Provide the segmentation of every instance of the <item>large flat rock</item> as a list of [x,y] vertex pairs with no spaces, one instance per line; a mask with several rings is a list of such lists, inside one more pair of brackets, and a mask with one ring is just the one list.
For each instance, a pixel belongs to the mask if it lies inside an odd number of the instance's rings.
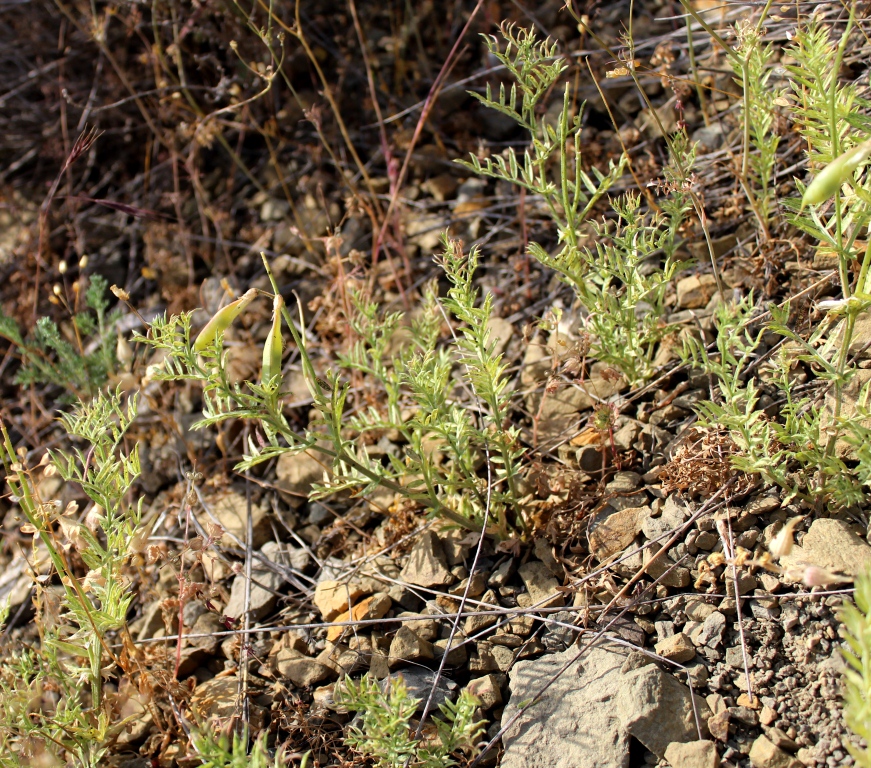
[[[689,689],[673,677],[619,646],[603,645],[586,652],[551,685],[538,703],[528,708],[503,736],[504,751],[501,768],[628,768],[630,737],[635,738],[660,757],[670,743],[695,741],[701,737],[696,729]],[[516,664],[509,674],[510,699],[503,714],[503,727],[518,711],[518,705],[531,700],[545,684],[557,675],[564,665],[577,657],[580,649],[572,647],[563,652]],[[703,699],[695,697],[701,724],[709,713]]]

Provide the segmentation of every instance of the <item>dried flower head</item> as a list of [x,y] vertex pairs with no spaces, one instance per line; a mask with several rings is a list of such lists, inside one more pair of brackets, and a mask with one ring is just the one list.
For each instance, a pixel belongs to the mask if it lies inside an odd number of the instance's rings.
[[774,558],[777,559],[790,554],[794,545],[793,536],[794,527],[803,519],[803,515],[792,518],[785,523],[783,527],[774,538],[769,546],[769,550]]

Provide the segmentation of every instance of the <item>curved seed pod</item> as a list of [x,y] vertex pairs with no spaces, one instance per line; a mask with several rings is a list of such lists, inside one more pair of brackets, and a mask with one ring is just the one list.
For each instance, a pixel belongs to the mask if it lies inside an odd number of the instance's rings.
[[283,348],[283,341],[281,333],[281,310],[284,302],[280,294],[274,297],[272,325],[265,340],[263,351],[262,370],[262,383],[266,384],[275,376],[281,374],[281,363]]
[[246,293],[217,312],[200,332],[193,345],[193,351],[201,352],[208,348],[217,335],[224,332],[237,317],[257,295],[257,289],[249,289]]
[[804,192],[801,203],[802,210],[806,205],[816,205],[824,202],[834,195],[843,183],[852,176],[853,172],[871,156],[871,139],[854,147],[833,160],[819,172]]

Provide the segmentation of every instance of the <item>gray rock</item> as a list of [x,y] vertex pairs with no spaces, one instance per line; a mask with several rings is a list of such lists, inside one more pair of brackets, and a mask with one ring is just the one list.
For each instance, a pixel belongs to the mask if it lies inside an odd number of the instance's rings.
[[750,761],[754,768],[802,768],[802,763],[779,748],[765,736],[761,735],[754,742],[749,753]]
[[550,651],[562,651],[571,645],[578,636],[578,632],[564,625],[567,624],[572,625],[577,617],[573,612],[565,611],[561,611],[548,617],[555,622],[560,622],[560,624],[549,622],[545,625],[545,629],[542,635],[542,644]]
[[726,619],[724,615],[718,611],[713,611],[705,618],[701,627],[691,635],[693,642],[697,645],[705,645],[714,648],[720,645],[726,625]]
[[663,757],[666,749],[673,742],[685,742],[699,739],[693,708],[693,697],[699,713],[700,722],[705,722],[707,710],[704,700],[691,694],[690,689],[652,664],[626,675],[618,699],[618,706],[623,724],[627,731],[658,757]]
[[726,649],[725,661],[727,665],[736,668],[743,668],[744,664],[744,656],[741,646],[734,646]]
[[645,520],[651,515],[651,509],[647,506],[633,506],[622,510],[610,513],[606,512],[597,514],[591,524],[588,537],[591,552],[600,562],[605,560],[629,546],[641,530]]
[[[382,690],[386,692],[390,681],[398,678],[404,681],[408,695],[418,700],[416,711],[422,713],[435,681],[435,674],[432,670],[417,668],[410,668],[390,674],[382,683]],[[430,711],[438,712],[439,706],[449,700],[455,700],[458,692],[458,684],[443,675],[439,677]]]
[[[463,665],[468,661],[468,645],[462,644],[462,640],[454,637],[450,649],[447,653],[447,658],[445,664],[449,667],[455,667]],[[445,638],[433,642],[434,657],[440,661],[446,650],[448,648],[449,638]]]
[[641,476],[637,473],[630,471],[620,471],[615,474],[613,479],[607,483],[605,490],[605,495],[616,493],[630,493],[638,488],[641,484]]
[[[840,390],[840,402],[836,403],[834,386],[830,386],[825,398],[824,405],[820,415],[820,427],[824,430],[828,429],[834,420],[834,413],[838,404],[839,416],[844,419],[857,419],[858,423],[866,428],[871,428],[871,419],[861,417],[862,395],[862,390],[871,380],[871,370],[860,368],[854,374],[845,386]],[[835,445],[835,453],[839,459],[855,460],[857,456],[857,447],[849,442],[842,436],[837,439]]]
[[800,568],[805,565],[812,565],[854,576],[867,569],[871,563],[871,547],[856,534],[846,522],[833,519],[816,519],[803,538],[801,547],[796,546],[789,555],[781,558],[781,565],[787,568]]
[[727,132],[727,128],[719,123],[712,123],[711,125],[702,127],[694,131],[692,135],[692,141],[700,143],[700,152],[710,152],[718,150],[724,144]]
[[715,276],[708,274],[692,275],[678,280],[676,285],[677,305],[679,309],[695,309],[704,308],[716,292],[717,286]]
[[311,491],[312,485],[323,482],[325,474],[329,468],[331,461],[313,449],[309,451],[297,453],[287,453],[280,455],[276,467],[277,487],[287,494],[287,498],[292,507],[300,507],[306,502]]
[[645,550],[645,561],[647,561],[647,573],[653,579],[658,580],[658,583],[667,586],[678,588],[682,588],[688,586],[691,580],[691,574],[689,569],[682,566],[677,566],[664,554],[660,556],[654,561],[650,556],[650,549]]
[[497,675],[493,674],[489,674],[485,676],[471,680],[467,688],[469,692],[479,700],[482,709],[487,710],[502,703],[503,699]]
[[[212,516],[204,512],[196,516],[203,528],[213,523],[212,515],[223,528],[225,533],[221,540],[224,545],[238,546],[247,540],[247,528],[248,505],[245,495],[234,491],[209,498],[208,510]],[[253,540],[253,546],[258,549],[269,540],[271,533],[269,514],[265,508],[258,504],[252,504],[251,509]]]
[[689,515],[689,511],[671,496],[666,500],[659,517],[647,517],[643,522],[642,531],[647,538],[651,540],[671,531],[683,524]]
[[669,637],[672,637],[675,633],[675,625],[673,621],[667,621],[661,620],[654,623],[655,628],[657,635],[657,641],[660,642]]
[[275,664],[280,675],[289,680],[298,687],[308,687],[324,680],[335,676],[334,670],[328,665],[316,659],[308,657],[290,649],[287,649],[279,653]]
[[689,637],[683,633],[678,633],[670,637],[665,638],[655,644],[655,649],[656,653],[664,658],[681,664],[694,658],[696,652],[695,647]]
[[521,566],[518,572],[534,604],[542,603],[547,607],[564,605],[564,595],[556,591],[560,583],[551,574],[549,570],[541,561],[529,561]]
[[504,586],[515,572],[516,566],[515,558],[511,557],[499,565],[492,573],[488,581],[488,585],[497,588]]
[[[504,752],[500,766],[507,768],[624,768],[629,762],[630,735],[661,757],[671,742],[683,742],[698,739],[693,717],[689,689],[654,665],[627,664],[629,654],[627,650],[596,647],[587,652],[553,683],[535,705],[526,709],[503,735]],[[504,710],[502,725],[506,726],[518,711],[517,702],[528,702],[568,663],[578,657],[578,649],[571,648],[562,653],[548,655],[535,660],[518,662],[509,674],[510,699]],[[707,707],[701,699],[696,699],[702,723],[707,715]]]
[[[596,647],[592,649],[557,678],[537,704],[525,710],[503,735],[504,751],[501,762],[501,768],[623,768],[628,764],[630,736],[620,722],[614,703],[624,679],[621,669],[628,654]],[[562,653],[548,655],[536,660],[518,662],[509,675],[510,699],[504,710],[502,721],[503,728],[518,711],[517,703],[531,700],[547,682],[558,673],[565,664],[579,655],[578,649],[571,648]]]
[[684,608],[684,611],[689,619],[699,622],[703,622],[712,614],[716,611],[716,607],[711,604],[698,599],[690,599]]
[[435,533],[431,531],[424,531],[415,543],[411,551],[407,562],[401,573],[401,579],[415,585],[428,588],[447,586],[453,583],[456,579],[447,566],[446,559],[440,543]]
[[479,642],[476,646],[476,652],[469,660],[469,670],[474,673],[479,672],[508,672],[514,660],[514,653],[511,648],[487,642]]
[[[466,618],[464,626],[464,631],[467,636],[471,636],[496,623],[499,618],[497,615],[474,615]],[[491,605],[498,605],[498,600],[495,592],[491,589],[486,592],[481,598],[481,602]]]
[[389,651],[389,662],[390,668],[412,662],[423,660],[432,660],[434,656],[434,650],[431,643],[421,638],[407,627],[403,626],[397,631],[392,640]]
[[[250,617],[254,620],[258,620],[268,613],[276,603],[278,597],[275,593],[284,582],[284,578],[274,571],[263,568],[261,563],[255,559],[253,563],[251,575],[252,580],[248,607]],[[245,608],[246,578],[244,574],[238,574],[232,583],[230,599],[224,610],[225,615],[238,618],[243,615]],[[276,542],[269,542],[263,546],[260,551],[262,555],[273,562],[284,564],[287,558],[282,545]]]

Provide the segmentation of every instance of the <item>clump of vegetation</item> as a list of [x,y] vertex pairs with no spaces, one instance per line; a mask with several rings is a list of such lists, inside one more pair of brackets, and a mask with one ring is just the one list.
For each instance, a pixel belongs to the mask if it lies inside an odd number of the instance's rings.
[[79,309],[80,282],[75,282],[75,304],[71,306],[67,304],[62,287],[58,285],[53,297],[68,308],[73,316],[69,327],[73,338],[67,338],[54,321],[47,317],[39,318],[30,334],[23,333],[18,323],[0,310],[0,336],[12,343],[21,360],[21,365],[16,375],[16,382],[22,385],[49,384],[81,398],[93,397],[107,383],[109,376],[119,368],[116,353],[117,332],[113,328],[121,312],[106,313],[110,304],[107,294],[107,281],[99,275],[93,275],[84,291],[84,307]]
[[[686,239],[705,236],[717,287],[713,319],[682,330],[684,362],[709,375],[713,394],[695,404],[699,428],[721,435],[733,469],[785,489],[786,502],[799,499],[821,511],[866,505],[871,484],[871,387],[863,389],[849,414],[842,405],[860,370],[851,356],[857,323],[871,307],[871,185],[865,167],[871,157],[871,119],[858,88],[838,79],[855,24],[852,12],[839,41],[815,19],[799,21],[784,71],[775,71],[776,50],[765,42],[767,5],[757,22],[739,22],[721,43],[739,89],[740,147],[726,167],[734,190],[743,194],[762,260],[798,231],[836,266],[839,294],[811,307],[811,323],[799,331],[796,300],[764,306],[756,293],[727,295],[697,177],[699,156],[683,122],[680,85],[666,71],[661,86],[674,89],[678,125],[669,132],[639,82],[631,29],[612,75],[634,80],[665,142],[648,157],[653,171],[636,190],[626,191],[629,152],[614,153],[596,169],[582,140],[584,105],[576,105],[556,44],[507,23],[486,48],[514,82],[471,95],[524,130],[525,148],[474,154],[463,166],[498,184],[523,190],[553,229],[555,243],[531,242],[527,248],[545,278],[569,286],[575,305],[548,311],[584,337],[571,374],[585,376],[594,360],[644,398],[664,380],[660,353],[678,332],[673,308],[674,282],[690,264]],[[272,275],[277,259],[312,266],[296,256],[262,257],[267,280],[254,267],[239,271],[257,285],[217,312],[197,334],[192,310],[158,317],[136,340],[154,355],[144,381],[180,382],[190,404],[201,394],[201,415],[194,430],[245,420],[247,441],[236,469],[245,473],[285,454],[317,453],[329,468],[310,499],[342,494],[361,497],[386,489],[415,523],[425,515],[497,539],[493,552],[514,555],[543,528],[527,502],[537,492],[555,505],[565,502],[568,484],[529,477],[538,442],[525,443],[524,427],[531,422],[493,332],[498,289],[481,289],[480,249],[447,234],[435,263],[438,274],[408,300],[396,272],[390,283],[406,301],[405,311],[395,311],[388,292],[346,278],[337,230],[319,239],[280,224],[313,257],[322,245],[341,285],[340,333],[345,345],[317,360],[299,299]],[[102,277],[75,284],[72,303],[59,284],[53,298],[71,314],[69,324],[41,318],[28,334],[10,317],[0,314],[0,332],[21,362],[16,382],[64,388],[79,402],[58,420],[72,448],[56,449],[34,467],[3,428],[0,453],[12,499],[26,519],[20,532],[32,539],[37,645],[13,649],[0,673],[0,765],[104,764],[122,727],[107,697],[107,685],[133,672],[127,620],[135,596],[129,563],[141,554],[147,534],[131,490],[140,472],[138,447],[125,448],[125,437],[136,416],[137,398],[104,391],[118,365],[115,324]],[[228,15],[259,42],[258,54],[234,41],[226,46],[239,70],[250,71],[260,90],[243,94],[219,56],[221,40],[158,4],[151,8],[159,97],[190,111],[171,114],[179,139],[191,139],[187,159],[155,129],[155,158],[196,175],[197,155],[215,141],[269,204],[275,201],[239,153],[223,134],[227,114],[244,126],[245,112],[283,81],[296,96],[294,67],[284,67],[284,32],[300,44],[334,112],[343,150],[332,147],[317,108],[297,101],[350,194],[355,215],[364,209],[374,225],[372,263],[394,233],[392,216],[407,167],[398,173],[380,113],[381,146],[391,198],[386,214],[368,165],[358,155],[315,52],[308,46],[298,5],[294,24],[281,21],[271,5],[260,26],[260,10]],[[415,731],[416,704],[400,679],[381,685],[368,675],[336,686],[335,703],[359,714],[345,734],[347,744],[379,766],[448,767],[472,752],[484,726],[475,721],[477,702],[464,692],[422,740]],[[866,741],[870,738],[871,577],[857,580],[856,605],[843,608],[848,637],[847,721]],[[286,757],[270,752],[272,733],[254,736],[245,729],[227,739],[206,731],[190,734],[191,758],[210,768],[279,767]],[[272,303],[258,373],[241,382],[231,371],[228,329],[262,300]],[[812,177],[794,199],[784,199],[778,109],[798,126]],[[216,67],[215,113],[207,115],[182,63],[201,39],[215,46],[197,64]],[[39,497],[39,480],[52,474],[80,486],[90,501],[87,511]],[[193,180],[203,228],[225,236],[215,185]],[[301,366],[313,413],[291,413],[287,403],[289,357]],[[589,433],[558,456],[591,490],[577,506],[579,522],[598,492],[574,459]],[[610,432],[627,401],[598,403],[590,422],[592,432]],[[256,126],[275,166],[279,114]],[[184,237],[188,289],[195,288],[199,265]],[[41,215],[40,259],[51,247],[48,204]],[[102,29],[94,38],[113,70],[121,71]],[[118,103],[135,103],[151,126],[146,102],[125,92]],[[561,377],[556,351],[545,392]],[[183,222],[183,196],[174,188],[171,198]],[[146,219],[152,212],[128,206],[117,210]],[[545,109],[551,94],[562,87],[556,110]],[[287,218],[301,219],[289,193]],[[856,761],[871,766],[867,752],[855,748]],[[656,407],[669,404],[668,393],[655,392]],[[353,173],[342,166],[345,153],[353,159]],[[287,193],[287,168],[277,181]],[[585,30],[589,22],[567,9]]]
[[849,666],[846,672],[845,719],[851,730],[865,742],[864,748],[848,742],[846,746],[858,766],[865,768],[871,766],[871,721],[871,574],[866,572],[856,578],[853,601],[845,601],[840,614],[846,633],[847,648],[842,652]]
[[[141,502],[130,504],[128,494],[140,472],[138,445],[125,453],[121,442],[136,414],[136,397],[123,404],[120,393],[99,394],[60,417],[67,435],[72,441],[82,441],[86,447],[48,454],[37,468],[25,465],[25,452],[17,456],[5,426],[0,421],[0,457],[10,490],[26,520],[20,530],[32,539],[32,561],[40,568],[35,580],[36,625],[40,633],[40,646],[16,649],[0,672],[0,765],[11,767],[52,763],[73,757],[81,767],[96,768],[107,753],[107,746],[118,725],[113,719],[111,703],[103,696],[106,680],[125,671],[126,662],[113,647],[126,630],[128,612],[134,593],[124,567],[131,557],[143,551],[147,534],[142,527]],[[80,485],[92,505],[79,516],[77,503],[61,510],[59,501],[41,498],[36,489],[40,475],[56,475]],[[77,576],[72,565],[73,556],[80,558],[88,570],[84,577]]]
[[423,741],[415,737],[411,723],[420,700],[409,696],[404,681],[398,676],[390,677],[382,684],[368,674],[356,681],[348,678],[336,688],[335,699],[337,705],[360,714],[358,723],[351,727],[347,740],[352,747],[373,760],[378,768],[400,768],[405,765],[420,768],[447,768],[459,764],[454,754],[463,749],[467,754],[473,752],[476,741],[484,730],[482,723],[474,720],[478,703],[468,691],[462,691],[456,702],[447,701],[440,706],[444,719],[433,718],[436,732],[433,737]]
[[[331,459],[333,476],[314,491],[322,495],[345,490],[362,496],[381,486],[427,508],[433,514],[458,525],[505,538],[528,524],[515,508],[518,496],[515,486],[521,452],[517,430],[508,426],[508,391],[504,368],[488,329],[493,299],[487,295],[481,304],[473,282],[478,258],[476,248],[466,255],[457,241],[445,239],[443,253],[437,261],[451,285],[446,297],[438,297],[432,285],[426,290],[422,309],[413,326],[415,332],[412,346],[387,358],[387,347],[402,317],[392,314],[383,325],[377,319],[377,307],[355,297],[356,316],[349,319],[361,339],[338,363],[345,371],[369,374],[387,395],[385,407],[369,409],[349,419],[345,412],[350,385],[331,369],[322,377],[315,371],[304,342],[302,318],[294,319],[284,305],[274,281],[275,317],[283,319],[272,330],[271,345],[281,345],[281,328],[288,329],[300,355],[308,388],[320,416],[304,432],[293,430],[283,412],[281,402],[282,374],[261,375],[261,383],[233,384],[227,374],[222,332],[255,295],[251,293],[222,309],[196,339],[191,339],[191,313],[156,319],[140,341],[166,353],[163,363],[149,371],[154,380],[199,382],[204,388],[204,418],[193,425],[194,430],[231,419],[252,419],[259,424],[264,438],[261,445],[250,444],[250,453],[238,468],[245,469],[283,453],[313,450]],[[407,445],[404,456],[390,456],[387,464],[370,458],[360,437],[374,430],[397,429]],[[481,415],[473,414],[453,399],[451,376],[459,370],[480,408]],[[448,346],[437,347],[442,312],[459,325]],[[489,479],[478,471],[485,454],[496,468]],[[269,371],[281,371],[274,361],[275,349],[263,348]],[[449,462],[438,462],[431,447],[434,442],[449,454]],[[403,409],[410,409],[413,415],[403,419]]]

